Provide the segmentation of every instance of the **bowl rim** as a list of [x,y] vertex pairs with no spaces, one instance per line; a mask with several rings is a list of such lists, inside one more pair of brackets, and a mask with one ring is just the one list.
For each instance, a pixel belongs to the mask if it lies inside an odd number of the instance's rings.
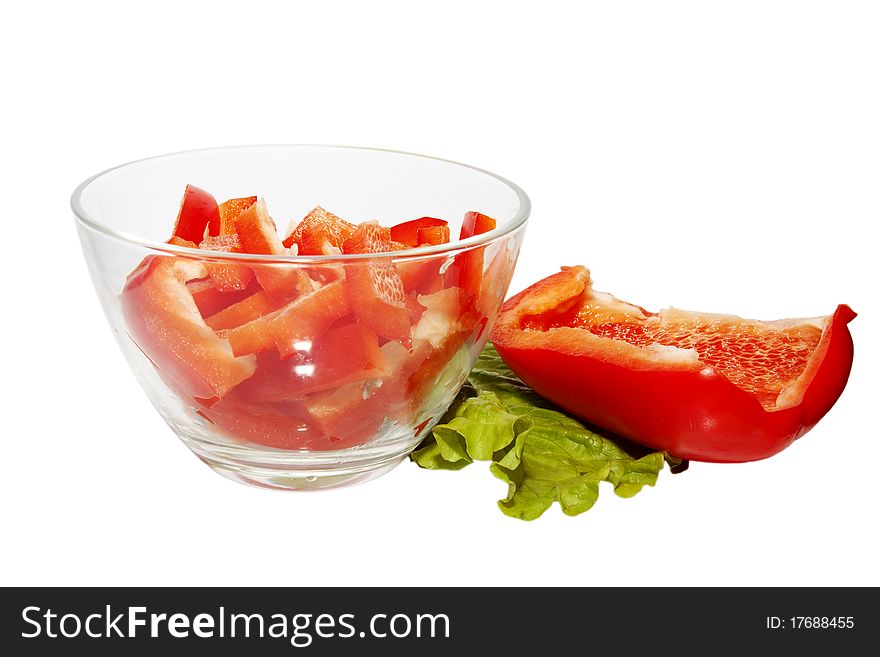
[[[319,264],[357,260],[366,260],[378,257],[407,260],[447,253],[452,254],[490,243],[498,239],[516,232],[524,226],[531,214],[531,200],[521,187],[504,177],[484,169],[453,160],[400,150],[361,146],[295,143],[291,144],[258,144],[223,146],[183,150],[132,160],[101,171],[87,178],[76,187],[70,198],[70,207],[78,221],[89,228],[112,238],[164,253],[192,257],[254,262],[279,262]],[[142,238],[135,234],[115,229],[98,220],[83,208],[81,200],[85,190],[94,181],[118,169],[148,161],[190,154],[224,150],[229,151],[262,148],[318,148],[367,151],[393,154],[432,160],[465,168],[491,177],[505,185],[516,194],[520,205],[511,221],[490,231],[468,238],[434,246],[409,248],[387,253],[346,254],[313,256],[309,255],[277,255],[217,252],[166,243]]]

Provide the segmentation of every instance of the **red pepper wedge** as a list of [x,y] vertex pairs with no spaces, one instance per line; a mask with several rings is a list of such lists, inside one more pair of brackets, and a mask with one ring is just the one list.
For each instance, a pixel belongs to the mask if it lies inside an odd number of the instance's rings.
[[236,235],[235,220],[242,212],[250,207],[258,201],[256,196],[245,197],[230,199],[219,205],[219,225],[215,226],[209,225],[209,231],[211,236],[230,235]]
[[460,231],[460,239],[465,239],[488,232],[496,228],[497,222],[493,218],[478,212],[470,211],[465,214]]
[[209,317],[257,292],[261,289],[256,281],[252,281],[245,290],[221,291],[217,288],[216,283],[210,278],[206,278],[187,282],[187,287],[202,316]]
[[173,231],[173,236],[183,240],[198,244],[202,241],[209,226],[219,226],[220,218],[218,206],[214,197],[208,192],[193,185],[187,185],[183,197]]
[[310,212],[282,242],[284,246],[290,248],[296,243],[298,255],[328,255],[341,253],[344,242],[354,232],[355,226],[318,206]]
[[444,220],[426,216],[398,224],[390,228],[390,239],[411,248],[425,244],[419,240],[419,232],[426,229],[446,227],[446,233],[448,236],[448,223]]
[[[234,222],[237,235],[243,252],[253,254],[285,255],[287,252],[279,237],[274,223],[269,215],[264,201],[260,199],[236,216]],[[293,293],[304,293],[311,288],[308,275],[300,268],[294,266],[281,264],[255,264],[250,267],[263,288],[272,298],[282,299]]]
[[447,224],[422,228],[419,228],[417,234],[417,246],[433,245],[437,245],[449,243],[450,239],[450,230]]
[[[228,342],[216,334],[205,322],[187,284],[190,280],[202,278],[206,275],[205,268],[199,261],[178,256],[149,256],[128,278],[120,300],[130,335],[133,340],[157,367],[162,378],[179,393],[209,403],[221,398],[255,372],[254,358],[236,358]],[[195,248],[193,243],[181,244]]]
[[[345,284],[350,306],[358,321],[386,339],[398,341],[406,346],[410,345],[411,316],[416,310],[407,296],[399,273],[392,260],[376,257],[364,262],[355,262],[345,265]],[[377,224],[366,223],[359,225],[352,235],[344,243],[344,253],[381,253],[397,250],[390,237],[390,229],[382,227]]]
[[307,411],[296,404],[257,403],[251,400],[241,400],[238,389],[209,408],[201,409],[197,412],[222,432],[238,440],[243,440],[277,449],[294,450],[298,449],[323,450],[338,448],[338,444],[331,441],[307,420]]
[[377,336],[366,328],[357,324],[347,324],[328,331],[320,337],[311,342],[308,349],[297,353],[295,357],[285,360],[279,359],[275,352],[269,351],[259,354],[257,358],[257,373],[237,389],[238,397],[261,402],[280,402],[302,398],[306,395],[343,386],[353,382],[382,379],[388,372],[386,360],[379,346]]
[[277,311],[261,316],[229,330],[223,330],[223,335],[228,341],[235,356],[245,356],[251,354],[258,354],[274,347],[274,341],[269,328],[272,319]]
[[216,331],[221,331],[235,328],[273,312],[279,309],[284,303],[273,299],[262,290],[261,290],[207,317],[205,321],[207,325]]
[[381,385],[371,385],[367,382],[358,381],[309,395],[302,402],[306,409],[311,423],[319,428],[334,441],[342,445],[362,443],[376,432],[386,417],[405,423],[411,420],[411,412],[404,391],[404,369],[409,360],[406,348],[396,342],[388,342],[380,347],[386,362],[385,369],[388,373],[381,380]]
[[443,288],[443,277],[438,273],[443,261],[441,257],[435,256],[423,259],[404,261],[397,263],[397,270],[406,293],[430,294],[438,291]]
[[[463,252],[457,255],[453,263],[447,271],[446,278],[447,285],[456,285],[473,295],[474,299],[480,299],[483,274],[483,263],[485,247],[476,247]],[[460,239],[465,239],[488,232],[496,227],[496,221],[488,216],[477,212],[471,211],[465,214],[460,232]]]
[[760,322],[733,317],[668,310],[656,314],[592,290],[588,269],[572,266],[537,283],[503,304],[491,338],[501,356],[519,377],[541,395],[594,424],[648,446],[688,459],[721,462],[740,462],[766,458],[785,448],[815,425],[833,405],[845,387],[853,358],[853,343],[847,325],[856,314],[843,304],[830,317]]
[[277,348],[282,359],[291,356],[301,350],[300,343],[313,341],[327,331],[334,322],[352,313],[344,281],[337,280],[298,298],[273,315],[269,320],[267,329],[272,342]]
[[351,313],[343,281],[338,280],[295,298],[278,309],[229,330],[225,335],[236,356],[262,352],[277,347],[280,357],[285,358],[298,352],[302,341],[311,341],[323,334],[337,320]]
[[[205,261],[205,267],[210,277],[215,283],[218,291],[225,292],[246,289],[254,277],[252,270],[246,265]],[[224,235],[207,237],[199,245],[200,249],[218,252],[235,253],[241,253],[241,246],[236,234],[226,234]]]

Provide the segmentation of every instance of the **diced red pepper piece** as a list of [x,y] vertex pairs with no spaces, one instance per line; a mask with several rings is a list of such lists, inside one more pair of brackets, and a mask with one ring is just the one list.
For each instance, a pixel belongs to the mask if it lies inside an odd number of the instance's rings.
[[206,271],[199,261],[182,257],[152,256],[147,259],[128,279],[120,299],[130,336],[157,367],[162,378],[180,394],[207,401],[221,398],[237,385],[255,373],[254,358],[236,358],[227,341],[217,336],[205,322],[187,284],[191,280],[204,278]]
[[235,355],[240,356],[259,353],[274,348],[274,341],[269,326],[274,313],[270,313],[229,330],[224,334]]
[[364,382],[356,382],[307,396],[303,403],[308,410],[310,420],[326,434],[345,443],[361,444],[373,437],[386,416],[395,419],[402,424],[412,420],[408,401],[405,396],[404,385],[405,368],[410,362],[408,350],[396,342],[388,342],[381,347],[388,373],[382,380],[380,386],[374,386]]
[[338,280],[326,285],[313,292],[299,297],[272,316],[268,329],[272,340],[282,358],[286,358],[300,351],[299,343],[306,341],[310,342],[315,340],[325,332],[337,320],[348,315],[352,312],[344,281]]
[[431,217],[421,217],[421,218],[403,222],[394,226],[390,230],[390,239],[403,244],[410,248],[418,246],[422,244],[419,240],[419,231],[432,228],[441,228],[446,227],[447,242],[449,233],[448,228],[448,223],[444,220]]
[[[346,290],[352,310],[360,322],[382,337],[400,342],[406,346],[410,345],[410,327],[413,308],[406,294],[398,271],[390,258],[374,258],[364,262],[358,262],[346,265]],[[350,238],[344,244],[344,253],[381,253],[393,250],[389,229],[374,223],[366,223],[358,226]]]
[[[180,236],[173,235],[166,243],[176,246],[180,246],[188,248],[198,248],[196,243],[179,237]],[[144,266],[146,264],[146,260],[142,262],[141,261],[140,266]]]
[[234,438],[274,448],[290,450],[298,449],[321,450],[335,449],[340,446],[326,437],[323,432],[312,426],[304,419],[307,415],[306,411],[297,406],[260,403],[239,399],[238,389],[228,396],[209,408],[200,410],[199,413],[224,433]]
[[227,307],[206,319],[206,324],[216,331],[232,329],[275,311],[281,307],[284,303],[272,299],[263,291],[259,291],[240,301]]
[[440,268],[444,261],[443,256],[434,256],[425,259],[402,261],[397,263],[397,268],[406,292],[412,294],[431,294],[444,288],[445,283],[444,276],[439,273]]
[[257,373],[238,391],[241,397],[260,402],[278,402],[301,398],[308,394],[340,387],[353,382],[379,379],[388,373],[388,367],[375,333],[358,324],[348,324],[329,331],[311,343],[309,349],[301,351],[295,358],[280,360],[274,351],[267,351],[259,354]]
[[173,236],[197,244],[201,242],[205,235],[206,229],[211,223],[219,225],[219,212],[217,203],[214,197],[206,191],[192,185],[187,185],[183,197],[173,231]]
[[309,212],[291,233],[283,242],[284,246],[290,248],[293,244],[297,244],[298,250],[298,255],[329,255],[341,252],[345,240],[349,238],[355,229],[354,225],[327,211],[318,205]]
[[251,196],[247,197],[237,198],[227,200],[219,206],[219,226],[209,226],[211,236],[226,235],[236,235],[235,219],[245,210],[257,202],[257,196]]
[[259,353],[277,346],[282,357],[287,357],[297,352],[297,343],[303,341],[312,341],[329,329],[333,322],[351,312],[343,287],[343,281],[336,281],[318,289],[297,297],[277,310],[229,330],[226,335],[236,355]]
[[507,291],[507,287],[511,279],[516,259],[512,256],[509,246],[499,244],[497,249],[486,249],[495,251],[486,267],[482,278],[481,295],[477,302],[477,309],[483,318],[495,318]]
[[387,373],[387,365],[379,344],[377,335],[364,326],[357,324],[349,324],[329,331],[317,341],[314,352],[315,380],[322,387],[335,387],[348,382],[380,377]]
[[227,253],[233,252],[238,253],[242,252],[241,245],[237,235],[233,234],[228,234],[217,236],[209,236],[203,239],[197,248],[205,250]]
[[464,216],[460,233],[460,239],[465,239],[488,232],[496,228],[497,223],[495,219],[475,211],[469,211]]
[[274,223],[269,214],[264,200],[260,199],[237,215],[234,221],[234,227],[243,252],[255,254],[281,255],[285,253],[285,249],[279,237]]
[[[472,294],[476,300],[480,297],[482,278],[484,247],[477,247],[461,253],[455,257],[455,261],[447,271],[447,284],[455,285]],[[465,214],[460,233],[460,239],[466,239],[493,230],[496,226],[496,221],[492,218],[477,212],[470,211]]]
[[203,317],[208,317],[217,313],[229,306],[240,301],[261,289],[254,280],[245,290],[222,292],[218,290],[214,281],[209,278],[187,282],[187,287]]
[[417,235],[417,246],[448,244],[450,240],[450,230],[447,224],[442,226],[435,226],[419,229]]
[[382,421],[384,415],[372,404],[367,405],[370,400],[363,382],[355,382],[335,389],[321,392],[309,396],[305,403],[308,407],[310,419],[327,435],[338,437],[342,436],[356,438],[361,442],[371,437]]
[[394,251],[389,228],[382,226],[375,222],[365,222],[357,226],[352,234],[343,244],[343,253],[350,254],[378,253]]
[[[246,289],[249,284],[254,277],[252,270],[245,265],[210,262],[206,262],[205,265],[209,275],[215,283],[218,290],[222,292]],[[210,251],[240,253],[241,247],[238,237],[233,233],[219,236],[209,236],[202,241],[198,248]]]
[[[286,251],[277,233],[274,223],[269,215],[264,201],[260,199],[238,215],[235,220],[235,228],[243,252],[254,254],[285,255]],[[250,266],[264,290],[274,299],[282,299],[294,292],[301,294],[309,290],[311,285],[308,275],[301,269],[289,264],[275,264],[265,265],[261,264]]]

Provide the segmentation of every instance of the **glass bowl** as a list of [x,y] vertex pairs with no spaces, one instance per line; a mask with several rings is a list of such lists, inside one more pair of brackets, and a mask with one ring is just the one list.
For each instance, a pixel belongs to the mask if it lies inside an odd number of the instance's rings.
[[[284,490],[315,490],[366,481],[387,472],[408,455],[446,412],[485,343],[512,276],[530,209],[528,196],[512,182],[474,167],[420,155],[376,149],[303,145],[276,145],[208,149],[164,155],[122,165],[89,178],[74,191],[71,202],[89,271],[111,328],[135,376],[167,424],[196,455],[218,473],[242,483]],[[453,243],[375,254],[308,256],[211,252],[168,243],[187,183],[208,190],[219,200],[256,194],[263,197],[280,228],[301,219],[317,204],[354,224],[373,219],[387,226],[426,215],[446,219],[455,238],[467,211],[478,211],[497,220],[496,229]],[[242,300],[245,311],[265,279],[306,281],[281,304],[244,323],[216,312]],[[404,286],[411,323],[399,331],[399,312],[375,302],[384,285]],[[246,290],[218,289],[221,278],[231,272],[252,278]]]

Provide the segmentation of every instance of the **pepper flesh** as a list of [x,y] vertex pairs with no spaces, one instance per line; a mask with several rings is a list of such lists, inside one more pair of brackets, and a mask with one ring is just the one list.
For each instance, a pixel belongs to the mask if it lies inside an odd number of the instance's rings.
[[[591,289],[589,273],[584,267],[573,267],[551,276],[505,302],[491,337],[500,355],[517,374],[539,394],[592,423],[643,444],[688,459],[721,462],[740,462],[765,458],[779,452],[815,425],[835,403],[847,382],[854,350],[847,324],[856,316],[848,306],[840,305],[832,316],[807,320],[782,320],[778,322],[752,322],[756,331],[785,330],[799,326],[813,326],[819,335],[798,376],[786,381],[770,406],[759,392],[733,382],[720,366],[695,350],[655,343],[639,345],[637,337],[607,336],[606,326],[631,327],[636,331],[646,322],[674,321],[706,316],[670,310],[656,315]],[[591,318],[589,328],[582,325],[587,313]]]
[[138,345],[155,363],[159,363],[159,373],[166,382],[181,394],[210,403],[220,398],[255,372],[254,358],[236,358],[227,342],[216,334],[205,322],[187,286],[187,281],[202,278],[206,275],[205,267],[198,261],[181,257],[150,256],[128,278],[121,301],[129,332]]

